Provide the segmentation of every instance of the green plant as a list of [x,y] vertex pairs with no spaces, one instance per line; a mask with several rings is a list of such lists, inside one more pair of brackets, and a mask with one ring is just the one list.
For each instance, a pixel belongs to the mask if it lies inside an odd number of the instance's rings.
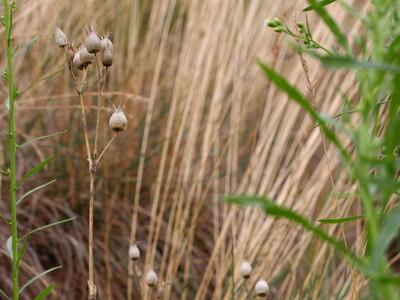
[[[9,166],[2,172],[9,177],[10,212],[11,216],[10,220],[6,220],[11,228],[11,235],[7,241],[7,246],[12,262],[12,300],[18,300],[22,292],[31,284],[40,278],[53,271],[62,267],[55,267],[38,274],[21,286],[19,280],[19,274],[20,264],[23,258],[30,237],[35,233],[51,227],[55,225],[70,221],[76,217],[73,217],[57,222],[39,227],[28,232],[23,235],[19,234],[18,229],[17,206],[28,196],[36,191],[45,187],[56,181],[54,180],[36,187],[26,192],[18,197],[17,192],[21,187],[24,182],[40,171],[53,159],[52,155],[24,173],[21,178],[17,179],[17,164],[16,160],[17,156],[17,151],[41,139],[48,138],[57,134],[52,134],[32,139],[19,145],[17,141],[16,131],[15,102],[18,96],[22,94],[17,88],[13,72],[14,56],[12,29],[13,29],[13,14],[16,7],[16,1],[3,0],[4,14],[0,19],[5,29],[5,40],[6,48],[7,66],[4,77],[7,82],[8,94],[5,105],[9,112],[8,134],[7,137]],[[43,299],[52,292],[54,285],[50,283],[40,294],[35,297],[35,300]],[[5,292],[0,290],[0,294],[7,299],[11,299]]]
[[372,2],[372,7],[366,16],[360,16],[354,8],[342,1],[343,8],[353,15],[358,17],[365,30],[365,35],[359,37],[353,41],[359,50],[357,55],[350,47],[350,41],[324,7],[335,2],[308,0],[310,5],[304,11],[314,11],[330,30],[341,49],[329,50],[313,39],[309,24],[296,23],[301,33],[295,33],[277,19],[266,21],[266,25],[278,32],[284,32],[301,44],[295,48],[317,59],[325,66],[332,69],[346,69],[356,72],[359,84],[359,100],[355,103],[345,100],[344,110],[339,119],[332,118],[322,115],[313,107],[312,102],[282,76],[270,67],[258,60],[258,63],[265,76],[306,111],[309,116],[317,123],[325,137],[335,146],[343,162],[343,166],[358,187],[358,197],[361,201],[363,209],[363,216],[342,216],[321,220],[321,223],[338,224],[360,220],[365,222],[366,233],[365,237],[366,247],[364,253],[357,253],[342,241],[330,235],[319,225],[315,225],[312,221],[290,209],[284,207],[269,199],[256,196],[232,196],[227,198],[228,202],[244,205],[256,205],[261,207],[268,215],[287,219],[300,225],[347,257],[349,264],[367,277],[369,281],[371,299],[398,299],[400,295],[400,278],[391,269],[386,252],[391,242],[397,235],[400,225],[400,207],[397,202],[400,185],[398,181],[399,163],[398,148],[400,141],[398,130],[400,123],[400,32],[399,28],[400,18],[399,12],[400,2],[396,0],[380,0]]

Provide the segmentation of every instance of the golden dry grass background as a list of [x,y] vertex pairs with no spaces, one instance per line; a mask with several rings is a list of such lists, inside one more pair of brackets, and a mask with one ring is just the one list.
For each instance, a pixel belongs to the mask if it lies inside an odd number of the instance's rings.
[[[64,55],[53,42],[53,26],[58,24],[71,39],[78,40],[83,25],[93,25],[100,34],[111,30],[115,51],[115,61],[106,84],[106,107],[102,116],[101,139],[103,146],[111,136],[107,123],[112,110],[111,102],[125,106],[129,121],[128,130],[118,137],[107,154],[99,172],[95,213],[95,238],[96,279],[99,299],[126,299],[129,239],[133,204],[139,202],[138,232],[137,237],[143,256],[137,267],[142,271],[154,267],[166,285],[166,299],[232,299],[232,289],[236,290],[236,299],[245,298],[237,266],[244,259],[252,261],[254,269],[251,284],[261,276],[271,283],[274,299],[328,299],[341,292],[345,299],[355,299],[364,284],[330,249],[316,241],[296,226],[266,217],[256,209],[239,209],[223,205],[221,199],[228,194],[261,194],[291,207],[313,219],[342,215],[350,209],[357,210],[352,201],[352,186],[343,171],[333,148],[326,144],[326,151],[319,131],[300,109],[265,80],[255,62],[257,56],[283,73],[305,93],[309,95],[300,58],[279,35],[262,26],[265,18],[279,17],[292,26],[296,20],[305,20],[301,11],[306,1],[238,0],[119,0],[87,1],[33,0],[19,1],[15,19],[15,45],[22,45],[15,58],[17,82],[20,90],[35,82],[17,101],[17,128],[20,141],[66,129],[69,133],[35,144],[18,154],[19,174],[52,153],[57,157],[47,170],[30,181],[26,189],[56,177],[55,184],[35,195],[19,209],[19,220],[21,232],[74,214],[79,217],[72,223],[55,227],[31,239],[22,267],[22,281],[50,267],[62,265],[63,269],[55,271],[33,285],[22,299],[29,299],[42,288],[45,282],[56,282],[57,290],[51,299],[86,299],[86,258],[88,181],[78,101],[65,69],[43,81],[37,81],[64,67]],[[356,102],[357,94],[354,78],[349,74],[328,72],[308,58],[310,79],[315,83],[315,104],[319,111],[333,116],[343,107],[342,93],[346,93]],[[0,288],[10,291],[9,258],[4,246],[9,233],[6,224],[0,225]],[[329,9],[349,35],[359,31],[358,24],[336,4]],[[331,49],[335,44],[325,27],[310,14],[310,22],[316,39]],[[6,86],[1,82],[1,150],[6,146]],[[95,96],[88,94],[85,100],[89,113],[89,128],[94,128]],[[8,216],[7,178],[2,177],[1,213]],[[348,240],[362,248],[362,239],[357,237],[358,228],[349,228]],[[360,10],[367,10],[366,1],[355,1]],[[0,68],[4,69],[4,46],[2,42]],[[342,231],[331,225],[329,231],[339,235]],[[93,75],[89,81],[89,89],[95,90]],[[135,276],[135,293],[142,282]],[[0,36],[4,40],[4,31],[1,27]]]

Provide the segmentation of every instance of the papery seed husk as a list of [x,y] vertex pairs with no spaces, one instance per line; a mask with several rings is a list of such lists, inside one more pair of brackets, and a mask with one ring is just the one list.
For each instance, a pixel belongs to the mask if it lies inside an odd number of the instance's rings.
[[81,61],[80,57],[80,53],[78,51],[74,56],[73,60],[73,64],[80,70],[82,70],[85,66]]
[[89,31],[86,37],[85,42],[85,46],[88,52],[93,54],[99,52],[101,49],[101,40],[99,36],[96,32],[92,31]]
[[127,121],[128,121],[124,113],[121,109],[117,109],[111,116],[109,122],[109,124],[112,130],[117,133],[125,130],[127,126]]
[[57,27],[54,32],[55,40],[56,44],[61,48],[62,48],[68,45],[68,39],[64,32],[61,29]]
[[106,67],[110,67],[112,65],[113,61],[113,52],[108,48],[107,48],[103,51],[102,56],[102,64]]
[[82,47],[79,51],[80,55],[80,59],[82,63],[83,64],[87,66],[88,65],[92,63],[94,59],[94,55],[88,52],[87,48],[86,47]]

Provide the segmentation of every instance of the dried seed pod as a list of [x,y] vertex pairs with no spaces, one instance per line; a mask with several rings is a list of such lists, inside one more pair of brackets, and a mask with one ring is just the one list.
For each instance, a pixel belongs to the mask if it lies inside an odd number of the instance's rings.
[[245,261],[243,261],[240,266],[239,270],[241,275],[244,279],[248,279],[250,277],[252,270],[251,264],[249,262]]
[[268,292],[269,292],[269,286],[267,282],[263,279],[259,279],[256,284],[255,287],[255,292],[257,296],[262,297],[266,297]]
[[138,245],[130,245],[129,250],[129,258],[132,260],[136,260],[140,258],[140,251],[138,247],[136,246]]
[[109,33],[104,36],[104,37],[101,41],[101,50],[104,51],[107,49],[111,50],[113,53],[114,48],[113,44],[109,38],[110,33],[109,35]]
[[73,64],[80,70],[81,70],[86,66],[81,62],[80,55],[79,51],[75,53],[73,60]]
[[87,33],[85,41],[85,47],[86,47],[88,52],[93,54],[99,52],[101,49],[101,40],[99,36],[96,32],[89,28],[89,30]]
[[74,47],[73,45],[67,45],[67,47],[65,49],[66,54],[67,58],[68,61],[72,62],[77,51]]
[[102,62],[103,66],[108,67],[110,67],[112,65],[113,61],[113,51],[108,48],[107,48],[103,51],[102,56]]
[[64,32],[59,28],[57,26],[54,33],[55,39],[56,44],[61,48],[62,48],[68,45],[68,39]]
[[84,64],[85,67],[92,63],[94,59],[94,55],[88,52],[87,48],[85,47],[81,47],[79,51],[81,63]]
[[116,109],[114,113],[111,116],[109,122],[109,124],[112,130],[117,133],[125,130],[127,125],[127,119],[124,113],[121,109]]
[[158,280],[158,277],[155,271],[154,270],[151,270],[147,273],[146,278],[146,284],[151,287],[153,287],[157,284]]

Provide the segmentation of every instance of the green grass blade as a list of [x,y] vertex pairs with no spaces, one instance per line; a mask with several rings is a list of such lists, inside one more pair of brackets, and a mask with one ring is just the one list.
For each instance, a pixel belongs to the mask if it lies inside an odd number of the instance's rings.
[[354,221],[365,218],[361,214],[360,216],[356,216],[341,218],[329,218],[321,219],[317,220],[321,223],[326,224],[337,224]]
[[382,228],[375,244],[373,248],[372,255],[371,263],[373,268],[377,268],[382,262],[385,257],[385,252],[389,246],[391,241],[395,238],[400,228],[400,204],[395,208],[394,208],[386,218],[384,224]]
[[17,201],[17,205],[18,205],[27,197],[33,193],[57,181],[55,179],[48,182],[34,188],[30,190],[21,196]]
[[[317,3],[321,6],[326,6],[335,2],[337,0],[323,0]],[[312,5],[310,5],[303,9],[304,13],[305,12],[309,11],[314,10],[314,6]]]
[[287,94],[287,95],[304,109],[314,121],[318,123],[326,137],[334,144],[339,151],[342,156],[346,161],[350,160],[348,153],[337,137],[335,133],[329,128],[324,118],[320,116],[307,99],[293,86],[283,77],[271,68],[265,64],[258,60],[258,63],[264,73],[268,79],[272,81],[278,88]]
[[17,185],[17,190],[21,185],[22,183],[41,170],[54,158],[54,155],[50,155],[49,157],[44,160],[28,171],[26,172],[18,182]]
[[227,202],[236,204],[242,206],[257,206],[263,209],[266,214],[281,218],[287,219],[296,223],[300,225],[305,229],[310,232],[315,236],[331,245],[338,251],[351,259],[355,264],[360,265],[358,259],[355,254],[348,250],[342,242],[337,240],[331,236],[318,226],[314,225],[304,217],[297,213],[289,209],[279,205],[268,199],[262,197],[256,196],[230,196],[226,198]]
[[74,217],[69,218],[59,221],[49,224],[39,227],[25,234],[21,239],[24,240],[31,236],[33,234],[43,230],[47,229],[56,225],[62,224],[73,220],[77,217],[76,216],[72,216]]
[[46,298],[52,291],[53,290],[55,285],[53,284],[51,284],[48,286],[37,295],[33,300],[42,300]]
[[341,31],[339,27],[335,21],[327,12],[321,3],[320,3],[315,0],[308,0],[308,1],[313,9],[321,18],[324,22],[329,28],[334,35],[337,41],[341,46],[347,50],[348,48],[348,42],[346,37]]
[[50,273],[58,269],[62,268],[62,266],[58,266],[47,270],[35,276],[26,282],[20,289],[19,293],[21,294],[25,288],[26,288],[31,284],[37,280]]

